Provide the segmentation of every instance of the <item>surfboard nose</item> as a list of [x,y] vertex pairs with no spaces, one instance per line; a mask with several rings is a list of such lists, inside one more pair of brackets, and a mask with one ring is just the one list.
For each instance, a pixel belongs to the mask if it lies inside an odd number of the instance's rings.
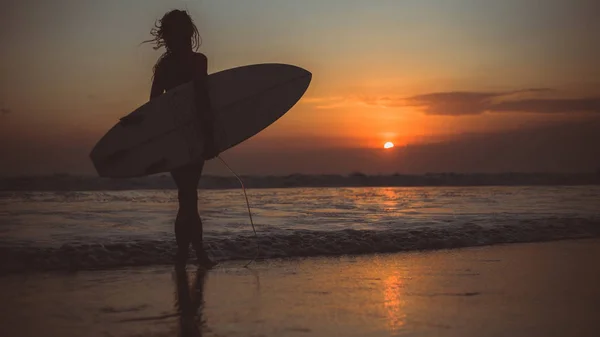
[[308,83],[310,83],[312,79],[312,73],[309,71],[305,69],[301,68],[305,75],[308,79]]
[[291,69],[294,74],[295,75],[293,77],[297,80],[304,82],[305,88],[305,90],[307,90],[312,80],[312,73],[308,70],[299,66],[295,65],[286,65],[290,71]]
[[307,77],[310,79],[312,79],[312,73],[308,70],[302,67],[295,65],[287,65],[295,68],[295,71],[297,71],[299,75],[299,77]]

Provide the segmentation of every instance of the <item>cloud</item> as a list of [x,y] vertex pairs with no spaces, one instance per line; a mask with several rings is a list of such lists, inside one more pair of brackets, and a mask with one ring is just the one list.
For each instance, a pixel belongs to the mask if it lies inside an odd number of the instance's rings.
[[491,99],[497,97],[496,93],[460,92],[440,92],[414,96],[407,99],[407,105],[418,108],[427,115],[471,115],[480,114],[484,112],[489,108]]
[[305,100],[305,103],[313,104],[316,109],[329,109],[361,105],[362,106],[386,108],[410,107],[418,110],[427,115],[452,116],[479,115],[487,112],[491,113],[514,112],[549,114],[554,113],[564,113],[581,112],[600,113],[600,96],[594,96],[575,98],[559,98],[553,97],[557,91],[550,88],[529,88],[520,90],[501,92],[483,92],[461,91],[427,93],[408,97],[398,96],[361,96],[312,98]]
[[475,115],[482,114],[486,112],[516,112],[549,114],[554,113],[588,112],[593,113],[600,113],[600,97],[568,98],[547,98],[511,99],[505,100],[507,94],[477,93],[442,93],[417,96],[410,99],[414,106],[418,108],[426,114],[431,115],[459,116],[466,115]]
[[409,105],[417,108],[428,115],[442,115],[449,116],[476,115],[488,112],[515,112],[540,113],[596,112],[600,112],[599,98],[573,98],[569,99],[553,98],[531,98],[530,95],[537,96],[556,92],[549,88],[530,88],[526,89],[506,92],[442,92],[413,96],[406,99]]
[[344,97],[343,96],[323,97],[310,97],[302,100],[303,103],[312,105],[316,109],[333,109],[345,107],[360,106],[386,108],[406,106],[406,99],[402,97],[390,96],[380,96],[358,95]]
[[600,113],[600,97],[588,97],[590,98],[566,99],[530,99],[511,101],[507,101],[494,104],[488,108],[489,110],[495,112],[504,112],[517,111],[539,113],[545,113],[549,114],[556,113],[583,112],[587,112]]
[[341,107],[345,107],[353,104],[352,99],[339,96],[333,96],[331,97],[309,97],[302,99],[302,103],[307,104],[313,105],[315,109],[332,109]]

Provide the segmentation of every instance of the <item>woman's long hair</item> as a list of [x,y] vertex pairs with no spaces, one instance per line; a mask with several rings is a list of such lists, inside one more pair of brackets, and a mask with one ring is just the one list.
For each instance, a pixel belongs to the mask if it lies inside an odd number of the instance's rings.
[[152,39],[144,41],[143,43],[149,42],[154,44],[153,49],[157,50],[164,46],[166,50],[159,58],[153,68],[153,74],[155,74],[157,69],[161,62],[169,56],[176,50],[180,48],[186,49],[197,50],[201,44],[201,38],[197,28],[187,11],[179,10],[172,10],[164,15],[154,26],[151,30]]

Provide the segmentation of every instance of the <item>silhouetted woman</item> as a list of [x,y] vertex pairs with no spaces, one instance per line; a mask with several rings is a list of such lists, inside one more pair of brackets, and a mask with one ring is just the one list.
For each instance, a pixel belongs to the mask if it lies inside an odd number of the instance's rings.
[[214,148],[211,118],[208,112],[210,105],[206,83],[207,75],[207,58],[204,54],[196,52],[199,46],[199,33],[193,21],[186,11],[174,10],[165,14],[152,30],[153,39],[145,42],[151,42],[155,44],[154,49],[165,47],[166,51],[157,61],[153,70],[153,80],[150,97],[154,98],[169,90],[193,80],[196,93],[196,104],[199,116],[205,137],[205,155],[192,163],[174,170],[171,174],[178,189],[179,210],[175,222],[175,232],[177,247],[176,262],[186,264],[190,242],[194,248],[199,264],[205,267],[210,267],[214,266],[203,248],[203,231],[202,224],[198,211],[197,187],[201,176],[205,160],[213,158],[218,154]]

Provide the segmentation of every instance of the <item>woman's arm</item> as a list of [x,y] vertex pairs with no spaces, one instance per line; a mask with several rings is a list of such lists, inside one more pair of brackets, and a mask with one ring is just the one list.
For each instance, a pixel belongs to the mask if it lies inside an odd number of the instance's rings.
[[155,72],[151,88],[150,99],[152,99],[160,95],[164,92],[165,87],[163,83],[163,78],[161,68],[163,67],[158,66],[155,71]]

